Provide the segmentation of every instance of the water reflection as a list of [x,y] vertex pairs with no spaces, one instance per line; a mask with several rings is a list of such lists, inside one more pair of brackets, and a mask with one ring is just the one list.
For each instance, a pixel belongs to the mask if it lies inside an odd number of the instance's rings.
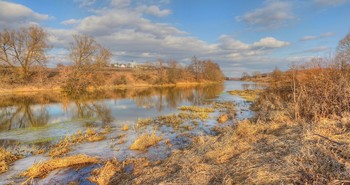
[[245,84],[241,84],[242,88],[242,90],[255,90],[262,89],[266,88],[266,85],[262,84],[254,83],[249,83],[251,84],[243,83]]
[[0,129],[2,130],[6,130],[4,129],[10,130],[13,128],[18,128],[35,127],[42,126],[47,124],[49,118],[49,114],[45,106],[31,106],[31,100],[27,98],[23,98],[19,101],[18,101],[16,105],[8,107],[1,108],[0,111]]
[[0,97],[0,131],[5,131],[19,128],[38,127],[53,123],[70,121],[75,120],[98,120],[105,124],[111,123],[114,119],[125,120],[134,120],[138,117],[152,117],[158,114],[164,114],[176,110],[176,107],[189,104],[200,105],[204,104],[206,99],[216,98],[224,89],[223,84],[215,84],[217,85],[186,87],[149,88],[116,89],[108,91],[101,91],[73,97],[58,92],[29,94],[21,95],[8,95]]

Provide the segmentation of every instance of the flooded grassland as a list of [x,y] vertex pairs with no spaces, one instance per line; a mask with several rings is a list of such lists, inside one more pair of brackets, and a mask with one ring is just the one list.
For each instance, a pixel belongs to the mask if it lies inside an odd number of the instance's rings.
[[72,97],[59,93],[10,94],[0,96],[0,145],[2,149],[0,153],[1,166],[0,183],[5,184],[29,183],[42,184],[66,184],[70,183],[87,184],[107,184],[117,171],[127,176],[150,163],[154,164],[166,158],[174,152],[185,148],[202,136],[211,135],[216,135],[221,128],[234,125],[238,121],[252,116],[253,112],[249,110],[250,102],[236,95],[231,95],[226,91],[254,89],[259,87],[245,82],[225,82],[225,84],[214,84],[206,86],[184,87],[118,89],[109,91],[102,91],[77,97]]

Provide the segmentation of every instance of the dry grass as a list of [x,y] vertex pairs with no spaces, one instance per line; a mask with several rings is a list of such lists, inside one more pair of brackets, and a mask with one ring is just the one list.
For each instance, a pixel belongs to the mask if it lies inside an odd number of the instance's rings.
[[182,111],[198,112],[208,112],[206,113],[214,112],[214,109],[212,108],[206,107],[190,106],[182,106],[177,108]]
[[164,124],[179,125],[183,123],[183,120],[175,114],[171,114],[173,115],[160,116],[155,119],[159,124]]
[[109,184],[111,179],[114,175],[116,173],[122,172],[123,170],[120,164],[117,159],[113,159],[115,160],[107,161],[105,164],[105,165],[100,168],[96,169],[92,171],[92,176],[88,178],[88,180],[95,183],[99,185],[107,185]]
[[86,138],[87,141],[92,142],[100,141],[106,139],[106,136],[104,135],[93,135],[91,136]]
[[122,131],[126,131],[129,130],[129,125],[125,124],[124,126],[123,124]]
[[89,128],[84,132],[86,133],[82,133],[80,130],[75,133],[60,140],[57,144],[53,145],[49,151],[49,156],[54,157],[58,157],[67,154],[70,150],[71,152],[71,147],[77,144],[84,142],[84,141],[93,142],[104,140],[107,137],[102,133],[106,133],[106,129],[105,129],[100,133],[98,133],[95,129]]
[[147,118],[143,119],[142,118],[138,118],[137,123],[137,127],[140,127],[148,125],[152,123],[152,122],[151,118]]
[[182,112],[178,114],[178,117],[185,120],[194,120],[199,119],[203,121],[207,120],[209,116],[208,112]]
[[100,133],[101,134],[106,134],[111,133],[112,129],[111,126],[107,125],[107,127],[106,125]]
[[154,133],[152,134],[144,134],[138,137],[130,147],[131,150],[138,150],[145,151],[150,147],[157,144],[162,138],[158,136]]
[[11,153],[2,148],[0,148],[0,174],[6,172],[8,169],[8,165],[13,162],[17,160],[19,158],[17,157]]
[[224,123],[229,120],[229,118],[228,114],[223,114],[219,115],[219,117],[217,119],[218,122],[220,123]]
[[57,169],[70,167],[75,166],[82,166],[90,164],[98,163],[99,162],[98,158],[88,156],[80,154],[78,155],[71,156],[67,157],[59,158],[54,158],[49,160],[45,162],[41,162],[37,163],[32,166],[27,170],[21,174],[21,176],[26,177],[30,179],[38,178],[38,177],[42,178],[48,175],[52,171]]
[[235,90],[233,91],[228,91],[229,94],[233,95],[237,95],[243,98],[248,101],[252,102],[258,97],[259,93],[263,92],[260,90]]
[[[140,170],[136,179],[117,176],[121,181],[136,184],[223,184],[227,183],[250,184],[323,184],[339,182],[349,182],[350,178],[350,146],[350,132],[345,128],[347,118],[341,118],[343,127],[335,123],[329,123],[329,120],[310,128],[294,122],[284,114],[279,114],[274,121],[258,123],[246,120],[239,123],[234,128],[230,127],[224,128],[218,136],[200,136],[194,139],[194,145],[190,148],[180,151],[176,151],[167,159],[157,164],[146,167]],[[316,132],[324,137],[315,135]],[[115,176],[114,182],[118,181]],[[344,133],[339,134],[340,130]]]
[[231,112],[235,111],[235,104],[232,102],[227,101],[223,102],[215,102],[212,106],[213,109],[218,110],[221,112]]

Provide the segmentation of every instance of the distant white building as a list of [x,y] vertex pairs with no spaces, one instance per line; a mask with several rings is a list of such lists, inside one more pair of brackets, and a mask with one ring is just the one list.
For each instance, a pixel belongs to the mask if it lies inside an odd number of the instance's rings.
[[119,68],[136,68],[137,67],[137,63],[135,62],[132,62],[128,63],[124,64],[126,63],[115,63],[111,64],[112,67]]

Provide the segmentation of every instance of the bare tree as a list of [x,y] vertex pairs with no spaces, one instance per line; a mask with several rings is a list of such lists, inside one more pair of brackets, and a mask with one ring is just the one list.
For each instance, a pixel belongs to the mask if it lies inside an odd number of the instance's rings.
[[99,79],[97,76],[98,70],[100,70],[104,67],[108,66],[112,55],[110,51],[106,48],[99,44],[91,37],[84,35],[74,35],[74,41],[71,45],[70,52],[70,57],[73,63],[69,72],[68,76],[68,80],[64,87],[65,90],[71,92],[77,92],[85,90],[89,85],[95,85]]
[[182,74],[182,69],[180,64],[175,60],[169,60],[167,66],[168,64],[167,76],[168,74],[168,81],[171,83],[176,83],[180,78],[181,80]]
[[254,78],[258,78],[262,77],[262,75],[260,71],[254,71],[252,74],[252,75]]
[[199,81],[202,77],[204,70],[204,62],[197,59],[198,58],[194,56],[193,58],[192,56],[192,60],[191,63],[188,67],[190,71],[194,74],[197,81]]
[[347,69],[350,64],[350,33],[349,33],[341,40],[339,42],[337,49],[337,53],[336,57],[338,64],[341,70],[343,70]]
[[93,70],[106,66],[108,66],[112,55],[110,51],[99,44],[94,40],[94,38],[84,35],[74,35],[74,41],[71,45],[70,52],[70,57],[73,62],[73,66],[79,70],[79,71],[84,70]]
[[247,72],[243,72],[241,76],[241,80],[246,80],[250,78],[250,76]]
[[37,65],[44,66],[46,61],[47,61],[46,52],[50,47],[47,41],[47,35],[45,31],[41,27],[37,26],[31,26],[27,28],[22,28],[18,30],[8,30],[6,29],[2,32],[0,32],[0,65],[8,67],[19,73],[21,77],[26,78],[30,76],[32,67]]

